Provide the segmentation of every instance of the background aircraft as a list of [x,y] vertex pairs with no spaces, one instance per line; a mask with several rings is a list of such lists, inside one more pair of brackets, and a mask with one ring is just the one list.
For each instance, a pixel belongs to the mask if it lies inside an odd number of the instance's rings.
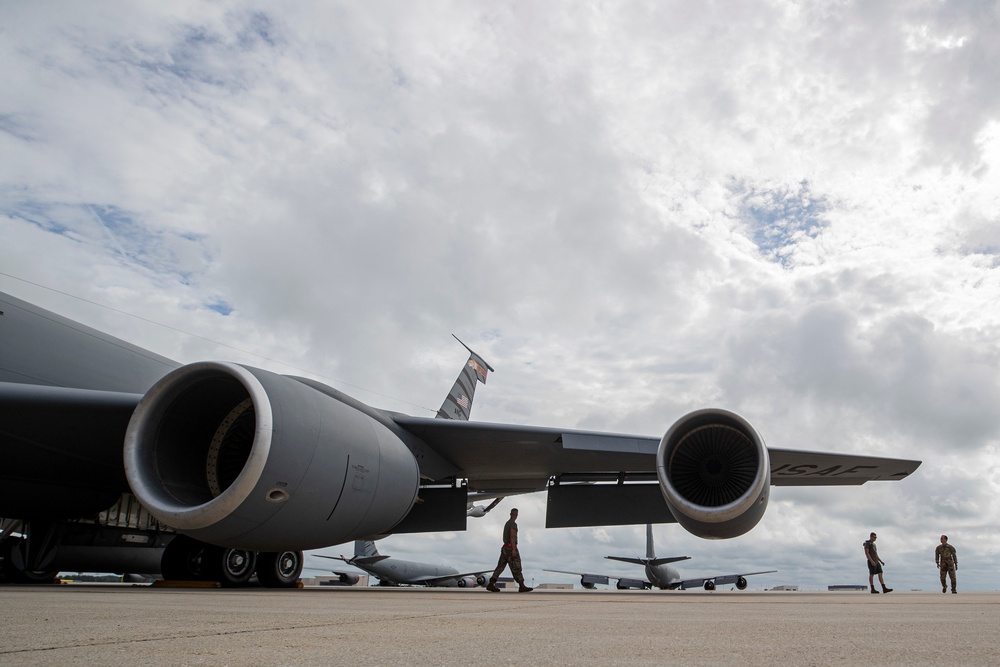
[[581,585],[585,588],[591,589],[600,584],[608,585],[611,579],[617,580],[616,588],[621,589],[635,588],[649,589],[655,586],[662,590],[681,590],[701,587],[710,591],[721,585],[735,584],[737,589],[744,590],[747,586],[746,576],[773,573],[778,570],[753,572],[686,579],[681,579],[679,572],[668,564],[689,559],[689,556],[657,558],[655,554],[651,524],[646,525],[646,557],[605,556],[607,559],[642,565],[645,570],[646,580],[610,575],[594,574],[550,569],[545,571],[577,575],[581,577]]
[[477,382],[485,382],[490,366],[473,351],[436,418],[413,417],[372,407],[313,379],[281,375],[236,363],[206,361],[183,365],[10,296],[0,293],[0,517],[4,517],[0,543],[3,573],[11,581],[47,580],[60,570],[161,572],[166,579],[212,578],[236,585],[256,576],[266,586],[294,586],[302,567],[302,551],[384,534],[465,530],[471,494],[506,495],[546,491],[546,528],[676,522],[701,538],[731,538],[750,531],[764,515],[772,485],[859,485],[874,480],[902,480],[918,468],[920,461],[768,448],[754,427],[740,416],[723,409],[699,409],[678,419],[662,438],[467,421]]
[[[484,575],[493,571],[492,569],[463,573],[451,566],[409,561],[379,554],[374,542],[370,540],[356,540],[353,557],[316,555],[323,558],[341,560],[364,571],[380,580],[381,585],[418,585],[434,587],[471,587],[485,585],[487,579]],[[340,575],[345,573],[333,572]]]

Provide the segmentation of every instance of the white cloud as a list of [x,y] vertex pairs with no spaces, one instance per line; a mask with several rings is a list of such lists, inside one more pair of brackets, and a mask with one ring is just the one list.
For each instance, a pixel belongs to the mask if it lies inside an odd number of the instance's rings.
[[[909,481],[851,489],[777,489],[761,527],[732,543],[701,542],[674,526],[657,528],[657,545],[698,557],[681,571],[779,568],[768,582],[819,586],[864,578],[860,542],[874,528],[901,587],[927,587],[935,575],[925,552],[945,530],[967,560],[970,587],[996,588],[1000,540],[983,518],[996,510],[1000,341],[1000,191],[993,176],[999,158],[996,7],[929,2],[894,5],[759,2],[733,7],[664,2],[644,8],[510,3],[488,5],[380,3],[365,6],[291,3],[173,3],[153,6],[9,4],[0,9],[0,239],[0,288],[181,360],[225,357],[301,375],[304,368],[372,404],[415,413],[438,406],[464,356],[448,335],[454,331],[498,369],[477,398],[475,419],[658,434],[687,410],[712,404],[742,412],[774,446],[920,458],[925,464]],[[544,531],[542,498],[517,499],[529,542],[525,566],[591,569],[609,553],[643,551],[642,528]],[[492,514],[461,536],[388,537],[385,552],[433,561],[443,543],[460,567],[495,563],[499,524]],[[194,338],[29,285],[50,287],[200,336]]]

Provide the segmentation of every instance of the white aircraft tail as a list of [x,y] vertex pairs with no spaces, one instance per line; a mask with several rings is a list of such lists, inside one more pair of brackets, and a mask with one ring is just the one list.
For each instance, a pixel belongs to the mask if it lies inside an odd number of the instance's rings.
[[607,556],[604,558],[618,561],[641,565],[651,565],[656,566],[690,559],[690,556],[683,556],[656,558],[652,533],[652,524],[647,524],[646,529],[646,556],[643,558],[639,558],[612,556]]
[[355,558],[360,558],[377,557],[380,555],[374,542],[370,540],[356,540],[355,545],[354,554]]

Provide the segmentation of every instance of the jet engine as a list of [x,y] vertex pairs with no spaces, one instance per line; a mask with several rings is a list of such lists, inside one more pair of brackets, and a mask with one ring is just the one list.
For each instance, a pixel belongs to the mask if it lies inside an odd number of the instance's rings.
[[340,573],[337,575],[340,583],[351,586],[356,585],[360,579],[359,575],[347,573]]
[[317,548],[389,531],[413,508],[420,480],[416,459],[404,442],[374,411],[321,384],[231,363],[201,362],[176,369],[151,388],[136,407],[126,433],[124,453],[126,476],[138,500],[161,522],[199,540],[217,545],[266,552]]
[[770,465],[767,447],[755,429],[739,415],[720,409],[706,409],[693,412],[679,419],[661,439],[656,456],[656,472],[663,496],[672,515],[686,530],[699,537],[709,539],[725,539],[745,534],[759,522],[767,506],[770,487]]
[[742,576],[737,578],[735,584],[736,588],[741,591],[746,589],[748,585],[746,578]]

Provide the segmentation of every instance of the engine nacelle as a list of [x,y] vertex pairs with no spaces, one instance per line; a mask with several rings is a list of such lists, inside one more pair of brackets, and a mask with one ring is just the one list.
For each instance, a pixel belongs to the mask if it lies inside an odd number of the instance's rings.
[[484,574],[480,574],[475,577],[475,583],[479,586],[486,586],[490,578]]
[[342,584],[350,586],[354,586],[358,583],[360,579],[360,575],[353,574],[347,573],[338,573],[338,579]]
[[676,422],[661,439],[656,456],[657,477],[666,503],[677,522],[694,535],[709,539],[724,539],[739,536],[751,530],[760,520],[767,506],[770,488],[770,465],[767,447],[755,429],[738,414],[719,409],[705,409],[690,413]]
[[736,579],[735,585],[738,590],[742,591],[746,589],[748,585],[746,578],[741,576]]
[[326,393],[293,378],[231,363],[201,362],[176,369],[154,385],[137,406],[127,430],[124,451],[126,475],[133,492],[155,518],[185,534],[212,544],[266,552],[318,548],[388,531],[407,515],[416,499],[420,476],[416,460],[404,443],[378,419],[337,398],[337,392]]

